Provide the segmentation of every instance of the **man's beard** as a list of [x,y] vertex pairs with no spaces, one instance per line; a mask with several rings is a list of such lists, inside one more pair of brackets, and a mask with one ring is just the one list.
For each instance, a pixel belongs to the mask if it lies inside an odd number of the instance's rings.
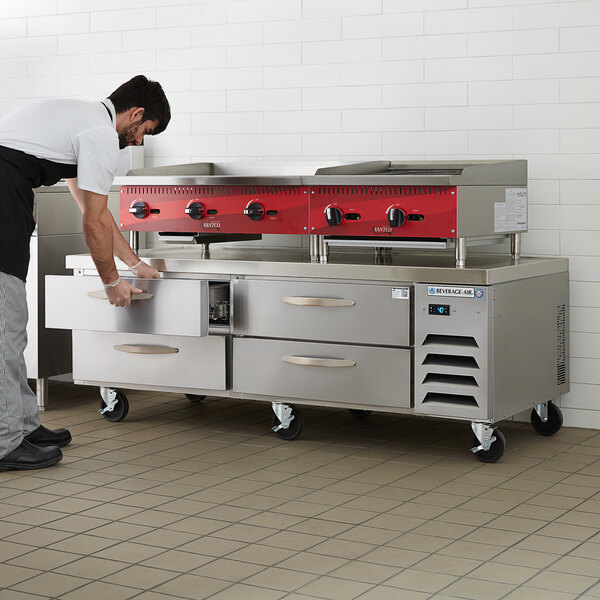
[[142,118],[136,122],[130,124],[124,127],[122,131],[119,135],[119,145],[120,149],[133,145],[137,145],[136,142],[136,135],[138,127],[142,122]]

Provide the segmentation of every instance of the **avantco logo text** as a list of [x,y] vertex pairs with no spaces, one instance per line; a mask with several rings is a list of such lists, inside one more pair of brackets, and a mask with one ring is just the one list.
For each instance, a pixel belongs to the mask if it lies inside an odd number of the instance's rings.
[[221,226],[220,222],[213,221],[209,221],[207,222],[203,222],[201,226],[205,229],[211,229],[220,230]]
[[379,226],[373,226],[372,229],[373,233],[378,234],[386,234],[391,235],[392,233],[392,229],[391,227]]

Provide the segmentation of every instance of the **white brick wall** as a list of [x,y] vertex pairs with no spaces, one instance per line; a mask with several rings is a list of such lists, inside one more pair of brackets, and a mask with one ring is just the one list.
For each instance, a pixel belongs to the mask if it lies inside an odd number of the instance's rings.
[[572,391],[563,400],[566,424],[600,427],[600,135],[600,0],[0,0],[0,116],[28,101],[58,95],[101,99],[132,74],[143,72],[163,83],[173,107],[174,119],[165,134],[148,140],[146,149],[149,165],[207,159],[295,159],[344,160],[367,158],[515,157],[529,160],[530,190],[530,230],[522,240],[525,253],[568,256],[571,260],[572,298]]

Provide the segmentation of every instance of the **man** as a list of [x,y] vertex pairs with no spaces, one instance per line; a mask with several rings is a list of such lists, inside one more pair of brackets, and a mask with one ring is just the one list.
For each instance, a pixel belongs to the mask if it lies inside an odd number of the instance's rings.
[[50,99],[30,104],[0,119],[0,471],[49,467],[62,459],[61,447],[70,444],[71,434],[67,429],[49,430],[40,424],[36,397],[28,386],[23,351],[26,344],[27,309],[24,283],[28,271],[30,238],[35,226],[33,215],[33,188],[53,184],[64,178],[82,212],[84,236],[111,305],[128,307],[131,295],[142,292],[118,276],[113,255],[125,262],[137,278],[159,278],[158,271],[137,258],[121,234],[107,207],[108,195],[115,173],[120,149],[141,144],[145,135],[162,133],[170,121],[170,106],[160,85],[139,74],[121,86],[102,102],[60,99]]

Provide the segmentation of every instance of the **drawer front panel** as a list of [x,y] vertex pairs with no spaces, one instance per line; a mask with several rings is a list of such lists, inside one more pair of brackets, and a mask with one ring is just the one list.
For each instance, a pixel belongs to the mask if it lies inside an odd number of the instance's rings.
[[407,408],[411,406],[410,389],[410,350],[405,349],[326,344],[243,338],[233,338],[233,358],[234,368],[233,387],[236,392],[281,397],[312,399],[324,401],[400,407]]
[[137,384],[147,386],[171,387],[189,389],[203,389],[226,390],[226,336],[209,336],[202,338],[82,331],[73,331],[73,379],[80,381],[99,381],[117,385]]
[[389,285],[324,283],[289,281],[240,279],[233,282],[235,308],[234,323],[234,333],[252,336],[405,346],[410,344],[410,298],[399,298],[398,287],[410,288],[407,284]]
[[46,276],[46,326],[50,328],[115,332],[140,333],[187,336],[206,336],[208,332],[208,281],[192,280],[165,280],[135,279],[129,280],[137,287],[148,293],[152,297],[135,301],[127,308],[113,306],[105,299],[99,299],[88,294],[104,291],[100,277]]

